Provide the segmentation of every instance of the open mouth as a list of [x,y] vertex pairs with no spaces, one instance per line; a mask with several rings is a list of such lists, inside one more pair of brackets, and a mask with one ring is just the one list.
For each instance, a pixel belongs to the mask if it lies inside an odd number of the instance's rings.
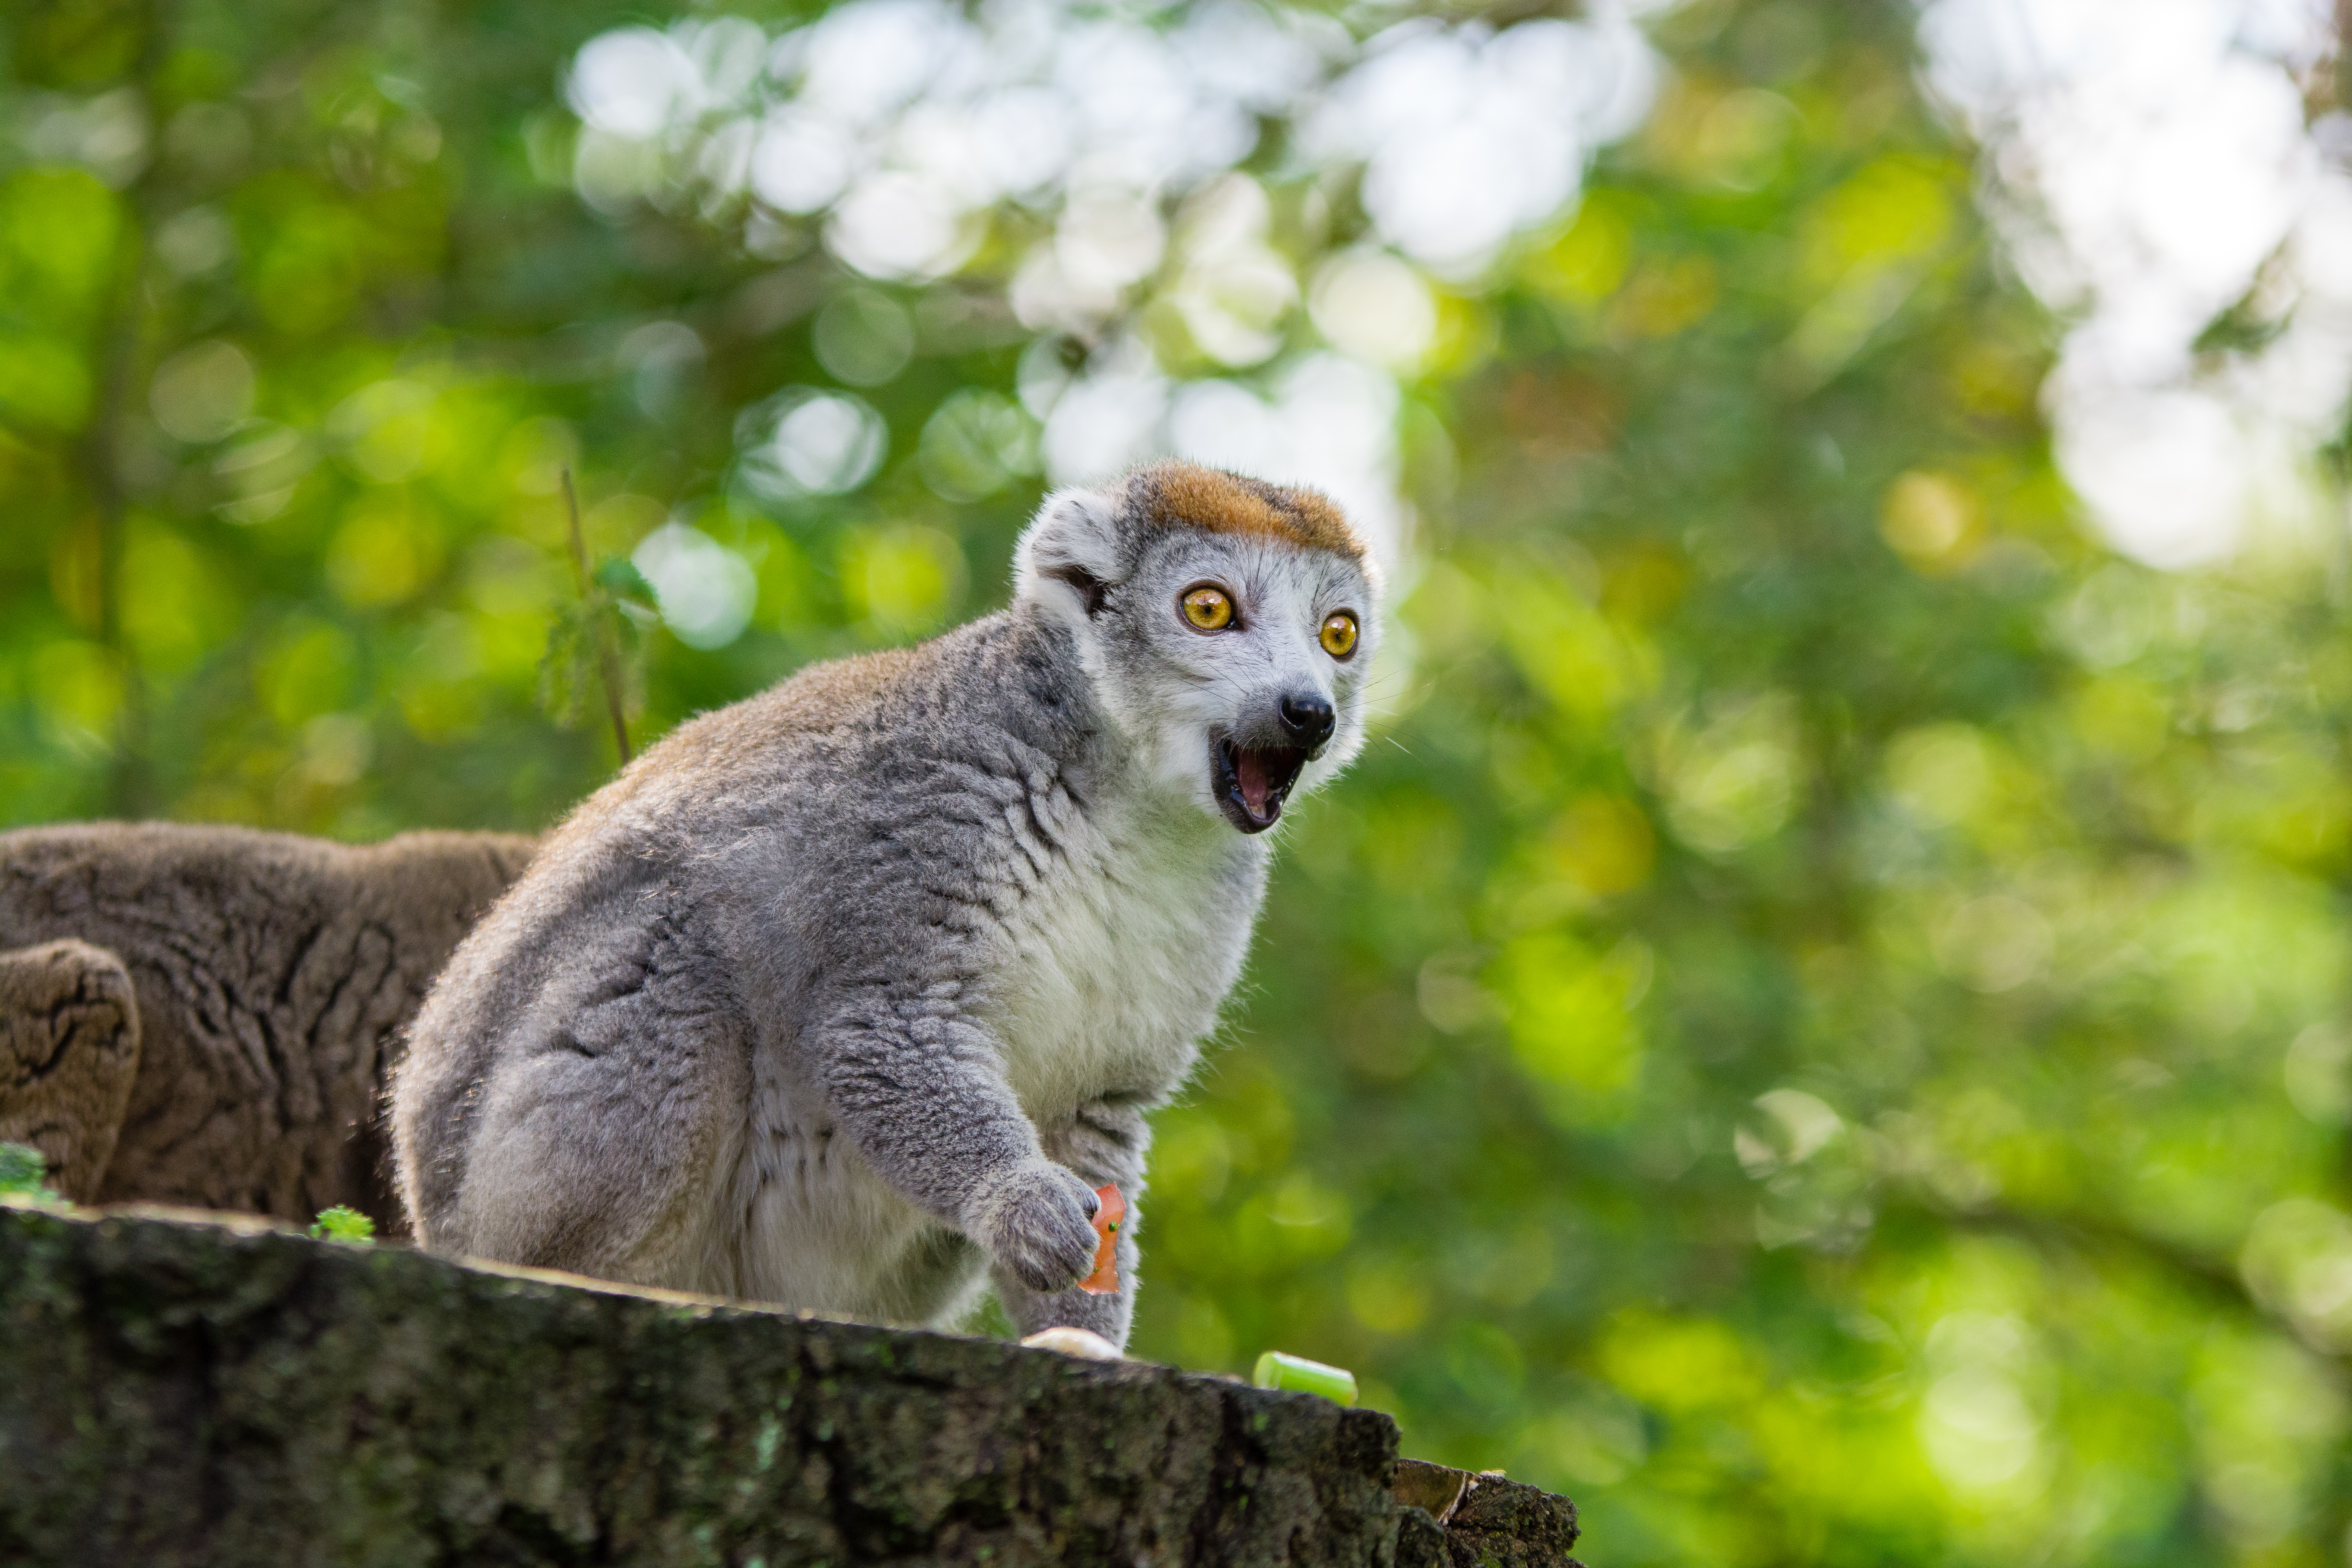
[[1233,825],[1247,835],[1264,831],[1279,819],[1285,798],[1313,753],[1305,749],[1289,747],[1240,748],[1228,737],[1215,737],[1212,745],[1213,786],[1220,805]]

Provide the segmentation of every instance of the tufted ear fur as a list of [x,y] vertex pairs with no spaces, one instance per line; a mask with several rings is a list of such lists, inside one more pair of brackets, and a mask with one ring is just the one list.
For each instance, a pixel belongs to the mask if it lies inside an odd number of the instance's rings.
[[1068,489],[1049,495],[1017,544],[1014,560],[1015,595],[1068,623],[1081,626],[1103,609],[1109,591],[1126,579],[1129,554],[1121,519],[1122,498],[1113,490]]

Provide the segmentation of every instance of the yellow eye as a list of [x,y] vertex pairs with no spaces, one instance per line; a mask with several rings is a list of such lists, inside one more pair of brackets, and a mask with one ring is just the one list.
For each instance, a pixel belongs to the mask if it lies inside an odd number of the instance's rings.
[[1202,631],[1217,631],[1227,627],[1234,620],[1234,605],[1228,595],[1218,587],[1203,585],[1188,590],[1181,599],[1181,607],[1188,623]]
[[1345,612],[1336,612],[1326,618],[1320,629],[1319,641],[1324,650],[1335,658],[1343,659],[1349,657],[1355,648],[1359,635],[1358,623],[1353,616]]

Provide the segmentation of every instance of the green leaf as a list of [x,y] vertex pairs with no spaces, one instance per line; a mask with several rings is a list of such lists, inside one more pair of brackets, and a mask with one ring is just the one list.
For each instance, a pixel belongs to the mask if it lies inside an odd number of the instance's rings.
[[591,578],[596,587],[614,597],[636,603],[649,609],[656,606],[654,588],[627,557],[607,557],[599,563]]
[[59,1195],[45,1183],[47,1167],[45,1158],[39,1151],[27,1145],[12,1142],[0,1142],[0,1194],[14,1194],[55,1199]]
[[374,1237],[374,1223],[369,1216],[349,1206],[337,1205],[320,1211],[308,1233],[312,1238],[343,1242],[364,1246],[372,1244]]

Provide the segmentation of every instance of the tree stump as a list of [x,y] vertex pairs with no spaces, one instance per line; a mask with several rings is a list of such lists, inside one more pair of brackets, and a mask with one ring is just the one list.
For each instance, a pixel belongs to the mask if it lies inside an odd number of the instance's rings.
[[1392,1498],[1398,1432],[1385,1415],[1139,1363],[1094,1363],[993,1342],[856,1325],[749,1305],[301,1237],[256,1219],[157,1208],[82,1212],[12,1198],[0,1205],[0,1560],[13,1563],[755,1564],[1363,1564],[1562,1565],[1576,1531],[1572,1506],[1528,1487],[1481,1477],[1446,1526]]

